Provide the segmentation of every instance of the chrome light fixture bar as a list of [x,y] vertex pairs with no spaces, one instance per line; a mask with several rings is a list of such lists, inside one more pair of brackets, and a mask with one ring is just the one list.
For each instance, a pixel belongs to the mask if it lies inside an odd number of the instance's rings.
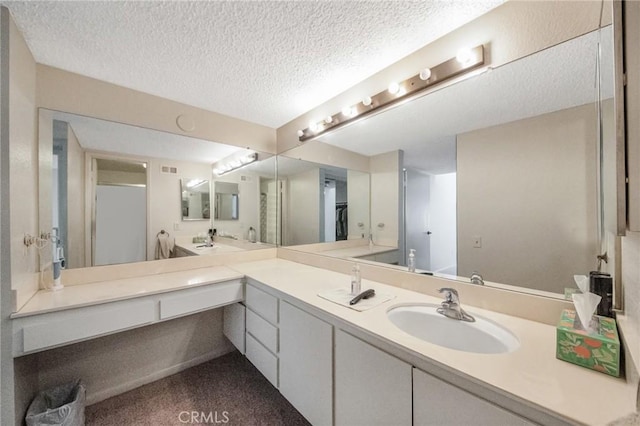
[[258,160],[258,153],[254,152],[253,153],[241,156],[234,155],[218,162],[213,169],[213,173],[219,176],[223,175],[241,168],[246,166]]
[[484,48],[482,44],[474,48],[461,50],[456,57],[450,59],[431,68],[426,68],[412,77],[401,82],[391,83],[388,89],[366,98],[357,104],[345,107],[341,111],[322,120],[311,122],[307,128],[298,131],[299,141],[303,142],[316,137],[330,130],[361,118],[366,115],[403,100],[429,87],[436,85],[468,71],[475,69],[484,64]]

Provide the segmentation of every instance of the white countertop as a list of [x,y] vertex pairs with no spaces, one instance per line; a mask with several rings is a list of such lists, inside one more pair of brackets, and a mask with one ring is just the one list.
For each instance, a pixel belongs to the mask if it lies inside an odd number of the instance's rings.
[[[387,319],[386,312],[391,306],[406,303],[441,303],[440,299],[363,279],[363,288],[374,288],[382,292],[396,295],[395,299],[362,313],[333,303],[317,296],[318,292],[343,286],[348,287],[350,282],[347,275],[279,259],[273,259],[233,265],[231,267],[280,292],[300,300],[405,350],[429,362],[435,362],[450,367],[487,384],[578,422],[588,424],[606,424],[635,411],[635,387],[622,379],[618,379],[555,359],[556,327],[472,307],[464,308],[472,315],[476,314],[490,319],[506,327],[516,335],[520,342],[520,347],[513,352],[504,354],[480,354],[464,352],[437,346],[408,335],[397,328]],[[464,292],[460,292],[461,301],[464,307]]]
[[229,238],[217,237],[212,247],[206,247],[204,243],[192,243],[192,237],[177,237],[175,241],[175,245],[184,249],[195,255],[206,255],[253,250],[265,249],[273,247],[275,245],[258,242],[254,243],[244,240],[237,240]]
[[[505,354],[476,354],[441,347],[410,336],[394,326],[387,318],[386,313],[391,306],[409,303],[440,303],[441,299],[368,280],[362,280],[363,289],[374,288],[381,293],[394,294],[396,298],[362,313],[318,297],[318,292],[351,285],[348,275],[276,258],[272,259],[147,276],[71,286],[58,291],[40,291],[18,312],[11,316],[15,318],[105,303],[236,279],[248,276],[289,297],[294,298],[382,340],[430,365],[443,365],[487,385],[530,402],[574,421],[587,424],[606,424],[635,411],[636,388],[634,384],[555,359],[556,328],[552,326],[477,308],[465,306],[470,314],[483,316],[500,324],[512,331],[520,340],[520,347],[513,352]],[[464,291],[460,291],[461,302],[464,307]]]
[[70,286],[57,291],[45,290],[38,291],[26,304],[20,311],[11,315],[11,318],[15,318],[99,304],[188,288],[243,278],[243,274],[224,266],[218,266],[191,270],[159,274],[148,276],[122,279]]

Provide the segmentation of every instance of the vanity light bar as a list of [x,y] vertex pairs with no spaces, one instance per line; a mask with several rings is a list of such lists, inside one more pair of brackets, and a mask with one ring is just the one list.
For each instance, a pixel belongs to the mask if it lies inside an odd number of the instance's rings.
[[484,48],[482,44],[471,49],[461,50],[456,57],[450,59],[431,68],[426,68],[412,77],[400,82],[391,83],[388,89],[369,97],[364,98],[362,102],[344,108],[339,112],[322,120],[311,122],[307,128],[298,131],[299,141],[303,142],[316,137],[327,131],[358,119],[381,108],[386,107],[412,96],[418,92],[476,68],[484,64]]
[[213,169],[213,171],[217,176],[221,176],[225,174],[243,167],[254,162],[258,160],[258,153],[255,152],[250,154],[233,159],[229,159],[224,163]]

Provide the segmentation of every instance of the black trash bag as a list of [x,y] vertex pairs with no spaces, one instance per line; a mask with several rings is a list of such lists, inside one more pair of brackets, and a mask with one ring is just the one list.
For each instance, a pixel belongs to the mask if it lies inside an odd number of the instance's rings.
[[25,418],[27,426],[50,425],[73,426],[85,426],[85,386],[79,381],[64,384],[41,392],[34,398],[29,407]]

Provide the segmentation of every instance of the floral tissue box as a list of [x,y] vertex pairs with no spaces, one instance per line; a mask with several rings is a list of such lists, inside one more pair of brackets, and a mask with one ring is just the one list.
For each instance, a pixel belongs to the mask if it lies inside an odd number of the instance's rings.
[[595,331],[589,333],[582,328],[575,311],[566,309],[562,313],[561,318],[556,330],[557,339],[556,346],[556,358],[617,377],[620,375],[620,356],[621,348],[615,320],[611,318],[593,315],[592,327]]

